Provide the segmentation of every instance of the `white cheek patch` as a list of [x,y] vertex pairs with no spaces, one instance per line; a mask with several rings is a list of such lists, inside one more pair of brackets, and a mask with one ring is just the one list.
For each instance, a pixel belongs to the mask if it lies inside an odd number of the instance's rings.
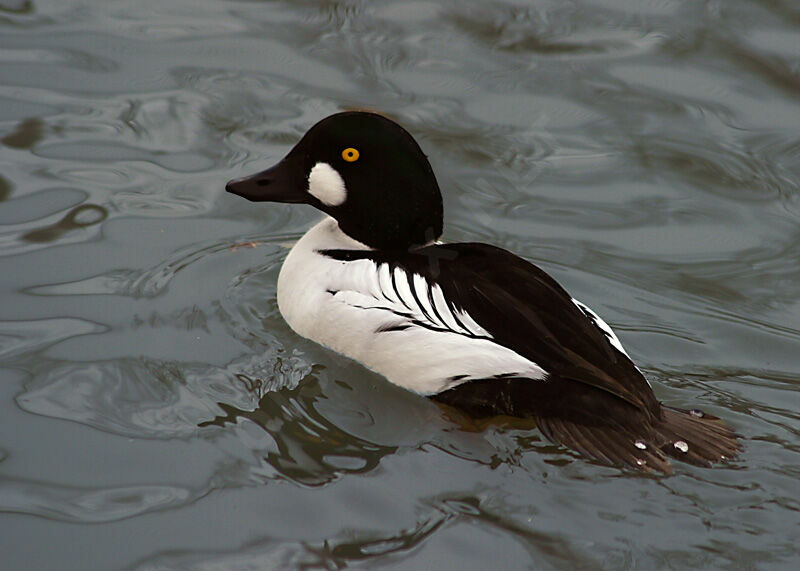
[[338,206],[345,202],[347,195],[345,184],[342,178],[336,170],[328,164],[323,162],[319,162],[311,169],[308,179],[308,192],[314,196],[327,206]]

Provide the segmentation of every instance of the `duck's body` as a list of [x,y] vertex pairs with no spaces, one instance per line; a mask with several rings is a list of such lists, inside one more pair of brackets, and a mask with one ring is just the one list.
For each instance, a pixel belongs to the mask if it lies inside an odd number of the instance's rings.
[[541,380],[546,374],[536,363],[500,344],[464,310],[456,307],[444,297],[441,286],[422,271],[413,271],[408,266],[409,260],[423,266],[430,261],[425,248],[412,251],[405,262],[396,254],[388,258],[343,235],[334,219],[326,218],[308,231],[293,248],[283,265],[278,282],[278,302],[281,313],[295,332],[358,361],[395,384],[426,396],[434,395],[469,381],[514,376]]
[[295,332],[356,360],[400,386],[451,405],[477,417],[508,415],[534,418],[545,436],[598,460],[651,470],[670,471],[665,454],[703,465],[735,455],[739,447],[734,434],[714,418],[695,411],[679,411],[662,406],[608,325],[586,306],[575,300],[544,271],[503,249],[483,244],[434,244],[441,232],[441,197],[429,164],[411,137],[399,126],[376,114],[353,112],[331,116],[316,125],[277,167],[229,184],[227,189],[250,199],[310,203],[330,215],[306,233],[289,253],[278,279],[278,302],[281,313]]

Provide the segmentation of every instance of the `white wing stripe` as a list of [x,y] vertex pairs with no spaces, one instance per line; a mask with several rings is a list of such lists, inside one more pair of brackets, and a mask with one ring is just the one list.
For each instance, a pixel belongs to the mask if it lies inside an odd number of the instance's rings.
[[[362,260],[349,264],[354,294],[371,296],[373,301],[367,302],[359,297],[358,307],[362,309],[372,308],[391,311],[424,327],[436,330],[449,331],[461,335],[491,339],[491,335],[482,327],[464,310],[455,308],[452,304],[448,303],[439,284],[431,284],[420,274],[406,273],[401,267],[396,267],[392,270],[389,264]],[[352,296],[336,296],[341,300],[351,300]]]
[[456,310],[455,314],[457,318],[470,333],[477,336],[491,339],[492,337],[489,333],[473,320],[469,314],[462,310]]
[[590,308],[578,300],[572,299],[572,302],[604,333],[611,344],[628,358],[630,358],[616,335],[607,323],[601,318]]
[[437,315],[430,302],[429,295],[429,287],[425,279],[420,274],[413,274],[413,280],[414,288],[416,292],[422,311],[436,327],[444,328],[446,326],[441,321],[437,319]]
[[400,300],[394,290],[392,283],[391,271],[389,266],[386,262],[378,266],[378,281],[382,295],[392,303],[401,303]]
[[396,267],[392,275],[392,283],[395,291],[398,295],[400,302],[408,309],[413,311],[412,306],[415,306],[413,296],[410,290],[408,281],[403,271],[398,267]]
[[467,330],[460,326],[454,317],[444,297],[442,290],[438,284],[433,284],[431,291],[434,308],[441,319],[445,327],[460,334],[470,334]]

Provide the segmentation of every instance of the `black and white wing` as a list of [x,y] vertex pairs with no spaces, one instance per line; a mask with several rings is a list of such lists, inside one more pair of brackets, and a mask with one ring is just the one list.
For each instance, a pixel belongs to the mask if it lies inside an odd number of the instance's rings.
[[[447,245],[435,245],[399,254],[370,251],[325,250],[324,255],[344,261],[369,260],[378,273],[381,295],[391,297],[403,306],[395,325],[387,321],[386,331],[414,326],[457,333],[466,337],[485,339],[535,364],[544,374],[534,378],[555,377],[590,386],[615,396],[639,409],[657,411],[658,404],[649,385],[627,355],[611,329],[589,308],[573,299],[556,281],[536,266],[502,249],[483,244],[463,243]],[[507,371],[513,375],[500,371],[499,377],[525,377],[523,371]]]
[[491,333],[473,319],[469,312],[448,298],[441,284],[393,259],[390,263],[375,252],[344,250],[322,250],[321,254],[338,262],[326,274],[327,297],[321,301],[324,323],[315,323],[314,332],[306,331],[308,336],[358,361],[400,386],[427,396],[433,395],[472,381],[512,377],[540,380],[547,374],[535,361],[496,341]]

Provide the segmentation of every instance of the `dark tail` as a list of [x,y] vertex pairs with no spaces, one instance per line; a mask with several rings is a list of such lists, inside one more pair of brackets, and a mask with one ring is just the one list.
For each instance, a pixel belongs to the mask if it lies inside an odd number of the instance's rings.
[[656,444],[668,455],[679,460],[696,465],[708,467],[715,463],[736,457],[742,449],[737,436],[721,419],[696,409],[690,410],[677,409],[663,406],[663,420],[655,426],[657,437]]
[[584,384],[551,378],[547,383],[521,379],[499,379],[469,382],[433,396],[439,402],[456,408],[473,418],[487,418],[500,415],[533,419],[546,438],[606,464],[627,466],[641,471],[671,473],[670,458],[705,467],[736,457],[741,449],[737,435],[718,418],[696,410],[680,410],[656,403],[650,411],[639,408],[612,394]]
[[616,423],[604,424],[586,424],[555,417],[536,419],[540,429],[547,438],[604,463],[616,465],[625,465],[642,471],[672,473],[672,466],[667,456],[692,464],[705,467],[736,457],[741,450],[737,435],[718,418],[698,410],[684,410],[662,407],[662,418],[643,435],[644,427],[622,426]]

